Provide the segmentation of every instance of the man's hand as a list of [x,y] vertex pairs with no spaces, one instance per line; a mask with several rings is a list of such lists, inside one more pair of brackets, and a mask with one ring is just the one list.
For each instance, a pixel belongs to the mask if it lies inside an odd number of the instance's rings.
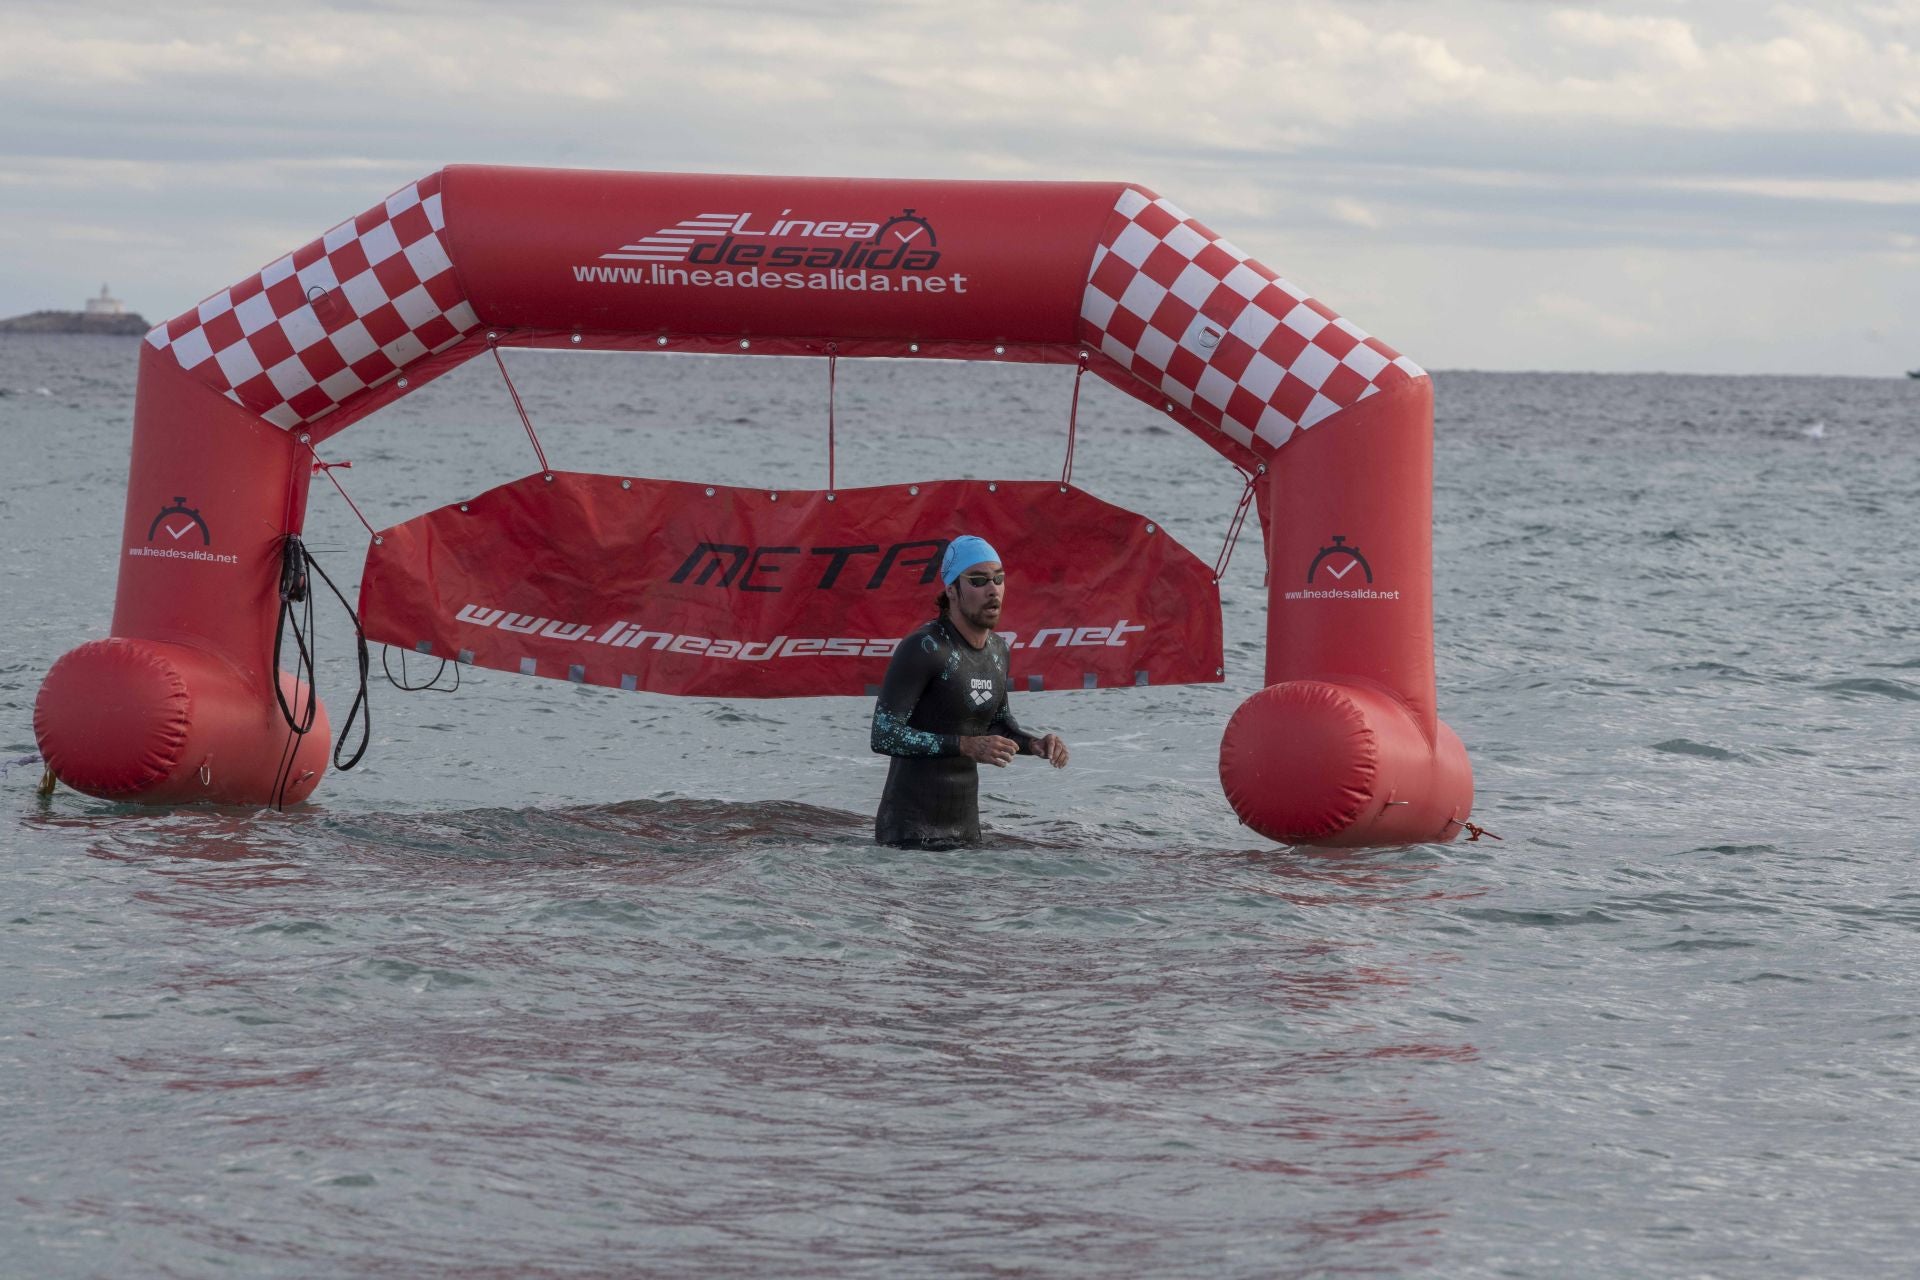
[[1056,769],[1065,767],[1068,763],[1069,753],[1065,743],[1058,735],[1048,734],[1032,741],[1032,754],[1047,759]]
[[957,740],[961,754],[980,763],[1004,768],[1019,751],[1018,743],[1011,739],[995,735],[962,736]]

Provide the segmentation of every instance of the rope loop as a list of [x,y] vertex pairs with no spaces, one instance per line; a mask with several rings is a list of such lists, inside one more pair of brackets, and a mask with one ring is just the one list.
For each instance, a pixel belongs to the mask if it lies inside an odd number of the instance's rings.
[[[445,658],[438,659],[439,665],[432,677],[422,683],[413,682],[407,670],[408,650],[400,649],[401,676],[395,678],[389,660],[391,646],[382,644],[382,661],[383,671],[390,684],[401,691],[410,692],[430,691],[437,692],[457,692],[461,683],[460,667],[457,662],[451,663]],[[450,664],[453,670],[452,685],[442,685],[440,681]]]
[[1449,820],[1449,824],[1459,826],[1468,833],[1468,843],[1477,842],[1484,837],[1503,842],[1503,837],[1470,821],[1454,818]]

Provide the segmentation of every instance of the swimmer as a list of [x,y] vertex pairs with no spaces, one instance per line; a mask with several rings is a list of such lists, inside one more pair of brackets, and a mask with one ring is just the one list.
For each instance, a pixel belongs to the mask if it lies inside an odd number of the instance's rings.
[[997,552],[981,538],[965,534],[949,543],[941,563],[942,590],[936,602],[938,616],[906,636],[895,649],[877,701],[872,724],[871,749],[892,758],[875,825],[876,842],[900,847],[946,849],[979,842],[978,763],[1003,767],[1016,755],[1035,755],[1062,769],[1068,762],[1068,748],[1056,734],[1033,736],[1020,728],[1008,708],[1009,646],[996,634],[1005,590],[1005,574]]

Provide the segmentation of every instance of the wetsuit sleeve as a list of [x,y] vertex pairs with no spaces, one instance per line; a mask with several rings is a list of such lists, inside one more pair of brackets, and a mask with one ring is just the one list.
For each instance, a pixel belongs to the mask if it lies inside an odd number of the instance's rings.
[[1014,718],[1009,705],[1003,702],[1002,706],[989,727],[988,733],[1006,737],[1016,742],[1020,754],[1032,754],[1032,746],[1037,738],[1022,729]]
[[893,756],[940,757],[960,755],[957,736],[913,728],[909,721],[927,686],[938,673],[938,654],[925,648],[910,636],[895,649],[881,687],[873,715],[870,744],[873,752]]

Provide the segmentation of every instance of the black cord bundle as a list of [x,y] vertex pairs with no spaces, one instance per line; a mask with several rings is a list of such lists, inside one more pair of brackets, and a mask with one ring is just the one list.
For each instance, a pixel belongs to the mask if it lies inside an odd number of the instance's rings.
[[[358,689],[345,721],[349,731],[357,718],[361,722],[361,741],[349,759],[341,760],[346,735],[336,742],[332,759],[337,770],[350,770],[361,760],[370,742],[370,704],[368,700],[370,661],[366,637],[356,612],[295,534],[284,539],[279,590],[280,606],[274,645],[275,693],[289,730],[274,791],[274,807],[283,807],[299,738],[312,730],[318,709],[314,656],[318,643],[309,571],[318,574],[339,601],[355,627],[357,647]],[[285,635],[291,629],[299,656],[293,674],[305,686],[305,698],[298,710],[289,704],[278,679]]]

